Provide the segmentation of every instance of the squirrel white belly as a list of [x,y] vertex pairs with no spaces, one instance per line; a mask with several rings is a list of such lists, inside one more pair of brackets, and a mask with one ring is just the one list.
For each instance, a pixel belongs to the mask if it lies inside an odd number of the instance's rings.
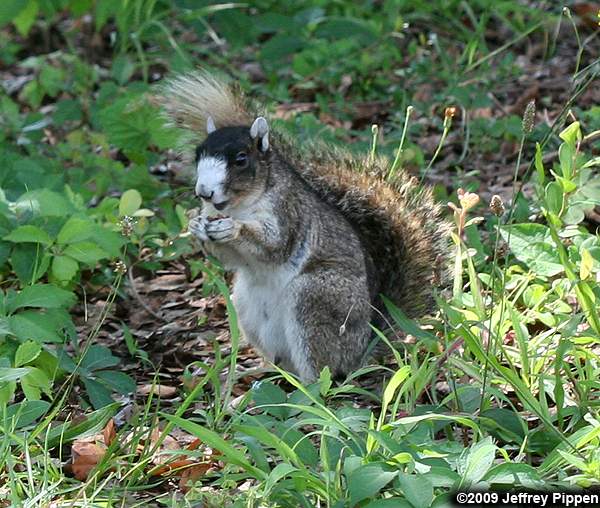
[[430,194],[403,174],[392,183],[385,180],[387,168],[384,160],[369,161],[321,147],[304,153],[291,143],[272,133],[265,117],[251,115],[240,97],[219,81],[201,72],[176,78],[165,87],[162,102],[169,117],[198,138],[195,143],[196,193],[204,203],[202,215],[190,221],[189,230],[202,242],[204,250],[219,259],[225,268],[234,272],[233,301],[243,335],[270,360],[299,375],[303,381],[313,381],[325,365],[337,376],[344,376],[362,364],[371,336],[370,321],[385,312],[381,299],[382,293],[412,317],[432,309],[434,281],[444,283],[448,228]]

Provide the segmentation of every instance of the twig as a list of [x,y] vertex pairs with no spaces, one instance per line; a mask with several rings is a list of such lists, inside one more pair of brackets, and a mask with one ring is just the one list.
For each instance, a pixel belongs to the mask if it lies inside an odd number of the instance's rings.
[[138,291],[133,277],[132,270],[133,266],[131,266],[128,271],[128,278],[133,295],[140,305],[150,314],[160,320],[166,323],[168,320],[154,311],[142,298]]

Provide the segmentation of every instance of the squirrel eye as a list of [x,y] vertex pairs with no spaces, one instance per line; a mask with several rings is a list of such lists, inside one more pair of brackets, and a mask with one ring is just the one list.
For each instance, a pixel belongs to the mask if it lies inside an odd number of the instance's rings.
[[247,165],[248,159],[247,154],[244,152],[239,152],[236,156],[235,161],[235,165],[239,167],[243,167]]

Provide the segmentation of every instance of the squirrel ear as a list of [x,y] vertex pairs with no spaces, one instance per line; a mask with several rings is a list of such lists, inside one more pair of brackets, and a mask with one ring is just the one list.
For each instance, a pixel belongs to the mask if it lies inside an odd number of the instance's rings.
[[206,130],[207,134],[210,134],[216,130],[216,127],[213,118],[210,116],[208,116],[206,120]]
[[250,134],[253,139],[260,138],[260,142],[259,147],[261,151],[266,152],[269,147],[269,138],[268,140],[269,127],[267,121],[264,117],[257,117],[253,123],[250,129]]

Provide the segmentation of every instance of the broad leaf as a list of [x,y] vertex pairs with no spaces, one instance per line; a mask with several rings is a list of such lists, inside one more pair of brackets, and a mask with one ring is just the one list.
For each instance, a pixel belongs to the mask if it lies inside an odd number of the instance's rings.
[[113,367],[119,363],[119,358],[113,356],[109,348],[99,345],[92,345],[84,354],[83,358],[81,360],[81,367],[91,371]]
[[134,189],[130,189],[123,193],[120,200],[119,205],[119,216],[131,216],[140,208],[142,201],[141,195],[138,191]]
[[58,255],[53,257],[52,261],[51,272],[54,277],[59,281],[64,282],[69,282],[75,277],[79,269],[79,263],[70,257],[65,255]]
[[16,420],[8,426],[18,429],[30,424],[45,414],[50,406],[49,402],[40,400],[34,401],[25,400],[21,402],[8,406],[6,413],[6,417],[9,423],[13,417]]
[[39,343],[32,340],[21,343],[16,351],[15,358],[15,367],[20,367],[29,363],[36,359],[42,351],[42,347]]
[[51,245],[53,242],[48,233],[36,226],[32,225],[23,225],[15,229],[3,238],[4,240],[16,243],[32,242],[33,243],[40,243],[44,245]]
[[474,485],[482,479],[488,471],[492,465],[495,457],[497,448],[493,443],[491,437],[487,437],[472,446],[463,453],[457,465],[458,471],[462,476],[459,488]]
[[64,335],[58,331],[63,327],[73,326],[68,321],[61,322],[60,317],[48,312],[43,312],[32,310],[25,310],[9,317],[8,322],[11,333],[21,340],[25,340],[32,339],[39,342],[54,342],[61,343],[64,339]]
[[72,292],[62,289],[50,284],[35,284],[37,285],[27,286],[18,294],[14,298],[11,302],[8,309],[11,313],[20,308],[25,307],[58,308],[69,307],[75,303],[76,297]]
[[108,257],[108,254],[102,249],[92,242],[88,241],[81,242],[70,244],[63,252],[63,254],[85,264],[92,265],[96,263],[100,260]]
[[92,235],[93,231],[92,229],[93,225],[89,220],[77,217],[73,217],[68,219],[59,232],[57,236],[57,243],[61,244],[65,244],[79,242],[86,240]]
[[347,479],[348,489],[350,496],[350,505],[354,506],[361,501],[372,497],[379,493],[382,488],[384,487],[398,475],[398,471],[390,471],[389,467],[382,463],[370,463],[354,470]]

